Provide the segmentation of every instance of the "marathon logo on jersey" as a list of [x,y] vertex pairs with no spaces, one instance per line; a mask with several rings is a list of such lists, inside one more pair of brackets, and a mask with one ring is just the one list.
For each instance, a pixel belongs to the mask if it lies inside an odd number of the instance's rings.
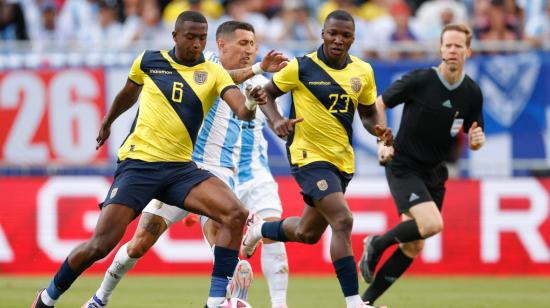
[[150,69],[149,72],[149,74],[163,74],[170,75],[174,72],[171,71],[159,69]]
[[351,82],[351,87],[354,92],[359,93],[361,89],[362,85],[362,83],[360,79],[356,77],[352,78],[351,77],[350,84]]
[[308,85],[317,86],[330,86],[331,84],[331,82],[329,81],[310,81],[309,80]]
[[322,180],[320,180],[316,183],[318,188],[322,191],[326,191],[328,188],[328,184],[326,180],[324,179]]
[[201,85],[205,83],[207,79],[208,73],[204,71],[195,71],[194,74],[194,80],[197,84]]

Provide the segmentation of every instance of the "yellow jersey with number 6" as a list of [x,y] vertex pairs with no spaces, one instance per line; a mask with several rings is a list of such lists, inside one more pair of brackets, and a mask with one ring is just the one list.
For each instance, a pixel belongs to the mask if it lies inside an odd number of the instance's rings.
[[376,97],[376,88],[373,71],[370,65],[356,57],[348,56],[345,67],[341,69],[335,69],[328,66],[321,46],[317,51],[295,59],[289,62],[287,66],[273,76],[273,82],[277,88],[283,92],[291,91],[292,101],[290,118],[298,118],[303,117],[304,121],[296,124],[293,134],[288,138],[287,147],[290,163],[299,167],[317,161],[325,161],[334,165],[341,171],[348,173],[354,173],[354,155],[352,145],[352,124],[358,104],[369,105],[374,104]]
[[128,158],[137,159],[149,162],[184,162],[191,161],[194,144],[200,127],[205,116],[218,96],[222,96],[230,87],[236,87],[228,73],[218,64],[205,60],[203,56],[190,66],[177,63],[174,48],[170,51],[145,51],[134,62],[128,77],[130,81],[143,87],[141,92],[139,109],[129,134],[118,151],[119,161]]

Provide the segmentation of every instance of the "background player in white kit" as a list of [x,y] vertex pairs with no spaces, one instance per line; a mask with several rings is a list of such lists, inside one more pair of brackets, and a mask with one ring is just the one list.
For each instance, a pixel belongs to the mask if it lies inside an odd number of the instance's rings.
[[[246,204],[250,211],[254,211],[267,220],[280,219],[282,211],[276,184],[267,165],[267,143],[262,133],[262,129],[265,124],[265,117],[258,111],[256,120],[244,122],[237,120],[225,102],[218,100],[214,105],[205,119],[194,148],[193,160],[201,167],[207,169],[220,178],[236,191],[242,202]],[[86,303],[84,307],[105,307],[115,287],[126,272],[130,270],[170,225],[184,218],[188,213],[182,209],[153,200],[144,210],[139,226],[132,240],[120,248],[106,274],[100,287],[94,296]],[[216,37],[220,54],[220,59],[226,69],[249,67],[254,62],[257,49],[254,38],[254,31],[251,25],[239,22],[229,21],[219,26]],[[288,281],[288,268],[285,249],[283,243],[265,242],[262,251],[262,268],[269,286],[273,307],[286,307],[286,293]],[[234,281],[230,286],[233,295],[245,299],[251,276],[251,270],[248,263],[241,261],[237,266]],[[263,63],[267,71],[277,71],[285,65],[282,57],[277,53],[267,53],[274,61]],[[216,221],[203,219],[203,231],[210,244],[217,229]],[[257,75],[240,87],[258,84],[262,85],[268,81],[264,76]],[[226,297],[217,297],[210,295],[207,307],[217,307]],[[250,75],[250,69],[233,71],[232,77],[242,78]],[[261,73],[261,66],[257,63],[253,68],[254,73]],[[218,61],[214,55],[205,54],[205,58],[214,61]]]

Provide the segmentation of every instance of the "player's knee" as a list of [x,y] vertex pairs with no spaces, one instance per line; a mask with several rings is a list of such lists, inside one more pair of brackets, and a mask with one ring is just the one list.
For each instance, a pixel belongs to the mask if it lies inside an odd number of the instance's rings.
[[131,241],[132,242],[128,243],[127,249],[127,253],[129,257],[134,258],[141,258],[147,252],[149,247],[138,241],[137,242]]
[[299,240],[301,242],[307,244],[315,244],[321,239],[322,233],[317,232],[312,230],[297,230],[296,232],[296,236]]
[[443,220],[440,218],[442,217],[438,217],[425,222],[424,221],[420,227],[419,225],[420,233],[423,238],[428,238],[435,235],[439,233],[443,230]]
[[226,213],[225,214],[221,221],[226,225],[231,228],[242,228],[246,222],[246,221],[248,214],[248,210],[238,204],[235,205],[237,206],[232,207],[232,209]]
[[331,223],[331,227],[333,232],[351,233],[353,225],[353,217],[350,211],[345,212],[347,213],[343,213],[332,222]]
[[413,258],[417,256],[422,250],[424,246],[424,240],[416,240],[418,241],[414,241],[400,244],[400,247],[404,254],[411,258]]
[[105,257],[111,252],[114,247],[114,245],[112,245],[104,244],[98,241],[92,241],[87,244],[86,250],[88,255],[91,260],[96,261],[101,259]]

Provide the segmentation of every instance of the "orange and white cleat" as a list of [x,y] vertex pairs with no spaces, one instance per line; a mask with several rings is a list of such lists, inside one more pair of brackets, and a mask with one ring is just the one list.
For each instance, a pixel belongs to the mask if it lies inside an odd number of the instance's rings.
[[246,256],[246,258],[251,258],[256,250],[256,249],[262,238],[261,230],[264,220],[259,216],[255,213],[250,213],[247,222],[247,230],[245,235],[244,235],[241,247],[241,255]]

